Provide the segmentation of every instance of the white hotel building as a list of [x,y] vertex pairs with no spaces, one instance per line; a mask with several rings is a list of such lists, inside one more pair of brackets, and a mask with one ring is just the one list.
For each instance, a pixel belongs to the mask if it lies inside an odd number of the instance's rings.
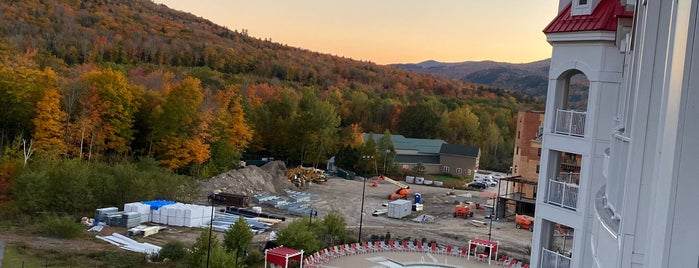
[[[543,30],[553,50],[550,70],[536,208],[535,228],[531,253],[532,267],[699,267],[699,30],[699,0],[559,0],[559,15]],[[571,105],[580,76],[587,87],[586,106],[576,107]],[[564,172],[567,158],[579,160],[579,173]]]

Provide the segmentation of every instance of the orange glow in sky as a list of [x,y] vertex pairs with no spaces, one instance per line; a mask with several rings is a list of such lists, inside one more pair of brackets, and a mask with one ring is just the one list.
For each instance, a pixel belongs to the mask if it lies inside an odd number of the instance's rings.
[[398,63],[414,63],[430,60],[452,62],[490,60],[517,63],[536,61],[551,57],[551,46],[547,43],[542,30],[556,16],[558,1],[552,0],[347,0],[197,0],[155,0],[174,9],[191,13],[233,30],[246,29],[251,36],[313,51],[383,64]]

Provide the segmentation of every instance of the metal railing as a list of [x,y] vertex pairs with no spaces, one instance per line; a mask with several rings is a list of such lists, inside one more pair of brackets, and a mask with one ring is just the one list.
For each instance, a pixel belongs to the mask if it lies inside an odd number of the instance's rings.
[[542,251],[542,257],[541,262],[539,267],[556,268],[566,268],[570,267],[571,263],[571,258],[553,251],[543,248]]
[[630,139],[617,131],[612,137],[609,155],[609,165],[608,176],[606,179],[606,188],[605,192],[606,202],[606,206],[614,212],[615,217],[619,217],[622,213],[622,204],[624,196],[625,183],[630,146]]
[[548,192],[547,199],[547,203],[560,206],[564,208],[575,210],[577,209],[577,200],[579,185],[556,180],[552,179],[549,179]]
[[558,177],[558,181],[574,184],[579,184],[580,178],[580,173],[566,172],[560,172]]
[[586,112],[582,112],[570,110],[565,110],[557,109],[556,113],[555,132],[556,134],[560,134],[581,137],[583,137],[585,133]]

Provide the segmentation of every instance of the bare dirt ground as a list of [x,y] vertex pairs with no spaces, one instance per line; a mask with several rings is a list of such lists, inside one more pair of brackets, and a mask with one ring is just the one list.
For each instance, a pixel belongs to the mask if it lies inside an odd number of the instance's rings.
[[[436,242],[443,245],[451,244],[461,246],[466,246],[469,239],[476,238],[488,239],[488,234],[491,230],[489,225],[476,226],[470,221],[474,219],[490,224],[490,220],[485,218],[490,213],[483,210],[474,210],[474,217],[466,219],[453,217],[454,206],[462,202],[474,202],[482,204],[486,203],[486,199],[479,197],[481,192],[475,191],[456,190],[445,188],[411,184],[412,193],[421,193],[424,211],[415,212],[402,219],[389,218],[385,214],[380,216],[372,216],[372,212],[376,209],[386,209],[382,205],[390,202],[387,196],[399,187],[384,181],[376,187],[370,187],[373,180],[367,179],[367,185],[365,189],[364,212],[362,219],[362,237],[367,240],[372,234],[380,237],[390,233],[391,238],[400,239],[406,238]],[[344,215],[348,230],[358,233],[361,212],[362,180],[346,180],[338,178],[332,178],[324,183],[311,185],[301,190],[319,195],[320,199],[309,206],[322,212],[336,211]],[[491,240],[499,241],[502,249],[508,254],[520,257],[528,256],[527,248],[531,245],[532,233],[525,230],[515,229],[515,222],[504,221],[493,221],[492,225]],[[419,222],[423,215],[434,216],[434,220],[424,224]],[[484,191],[497,193],[497,187],[490,187]]]
[[[421,193],[424,211],[415,212],[402,219],[388,218],[385,214],[380,216],[371,216],[374,209],[387,209],[383,205],[389,202],[388,195],[398,189],[396,185],[383,181],[376,187],[369,187],[373,180],[367,179],[364,197],[364,213],[362,219],[362,236],[365,241],[372,236],[385,237],[389,232],[392,239],[408,239],[428,242],[435,241],[442,245],[466,246],[469,239],[476,238],[488,239],[488,234],[491,230],[488,225],[478,226],[471,224],[472,219],[479,220],[489,224],[490,220],[484,217],[490,213],[480,210],[474,210],[474,218],[453,218],[454,206],[460,202],[474,202],[484,204],[486,200],[479,197],[480,192],[411,184],[412,193]],[[319,211],[321,215],[331,211],[336,211],[343,215],[349,232],[357,235],[359,231],[363,184],[361,180],[347,180],[339,178],[331,178],[326,182],[297,188],[285,178],[286,167],[278,162],[273,162],[261,167],[250,167],[225,173],[203,182],[200,203],[205,204],[206,197],[213,191],[219,191],[250,195],[264,193],[284,196],[284,189],[291,189],[319,195],[320,199],[311,203],[310,207]],[[7,245],[21,245],[33,248],[48,250],[84,252],[88,251],[119,250],[106,242],[90,238],[95,234],[86,234],[86,239],[58,239],[39,236],[31,232],[0,228],[0,240],[4,240]],[[527,249],[530,245],[532,233],[528,231],[515,229],[513,221],[494,221],[492,227],[491,240],[500,241],[501,252],[524,259],[529,257]],[[139,241],[162,245],[172,240],[178,240],[188,244],[193,243],[203,230],[199,228],[169,227],[158,234],[144,238],[135,238]],[[295,218],[282,210],[278,210],[268,206],[263,206],[263,212],[285,215],[288,222]],[[114,232],[125,234],[126,228],[108,227],[98,235],[108,235]],[[262,243],[268,236],[268,232],[255,236],[253,242]],[[423,224],[418,220],[427,214],[431,220]],[[491,187],[485,191],[497,192],[497,187]],[[222,234],[213,232],[221,239]],[[281,224],[274,229],[283,228]]]

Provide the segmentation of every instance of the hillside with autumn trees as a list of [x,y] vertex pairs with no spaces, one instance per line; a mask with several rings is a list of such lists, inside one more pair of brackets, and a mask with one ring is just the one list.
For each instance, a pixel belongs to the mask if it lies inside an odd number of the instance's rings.
[[[440,138],[450,143],[477,146],[482,149],[481,167],[506,171],[511,161],[516,111],[540,107],[540,103],[525,96],[501,90],[474,86],[458,81],[296,48],[247,35],[246,31],[228,29],[199,17],[144,0],[123,1],[101,0],[36,0],[31,1],[4,1],[0,6],[0,190],[6,200],[12,189],[28,189],[42,183],[38,165],[63,170],[56,163],[85,163],[110,180],[136,173],[103,171],[110,167],[141,172],[169,173],[206,178],[237,167],[239,160],[273,156],[290,164],[319,165],[335,154],[348,158],[365,153],[360,134],[364,132],[401,134],[412,138]],[[47,179],[61,173],[55,170],[44,170]],[[101,203],[116,203],[121,196]],[[133,181],[135,185],[153,182]]]

